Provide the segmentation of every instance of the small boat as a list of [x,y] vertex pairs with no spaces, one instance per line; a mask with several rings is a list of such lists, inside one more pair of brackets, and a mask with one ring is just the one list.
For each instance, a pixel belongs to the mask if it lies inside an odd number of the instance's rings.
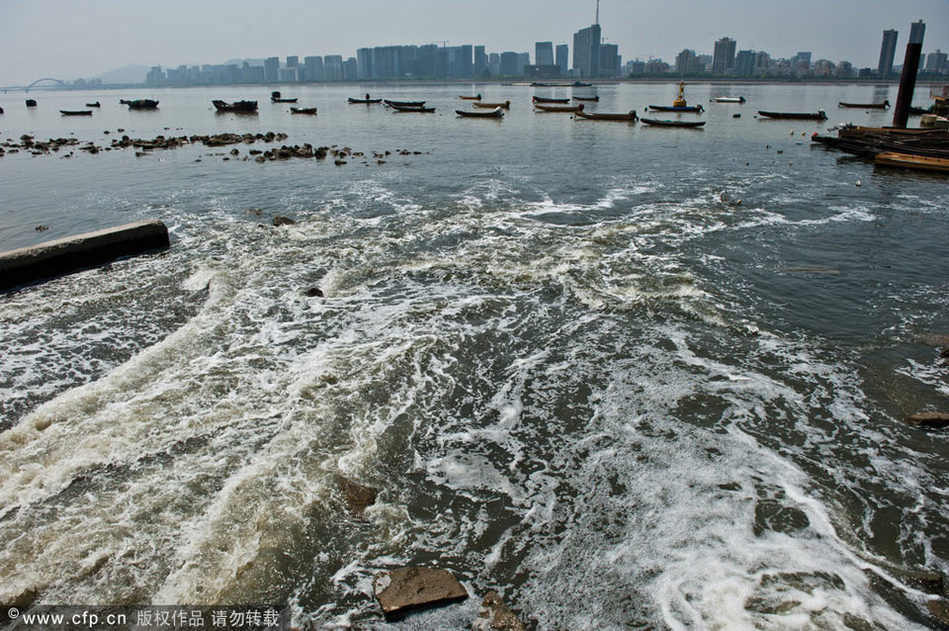
[[537,113],[546,112],[575,113],[583,111],[584,106],[582,103],[578,105],[570,105],[566,106],[556,105],[550,105],[539,103],[534,103],[534,107],[540,111]]
[[923,108],[915,106],[911,106],[909,113],[911,115],[918,116],[932,112],[932,105],[928,108]]
[[635,110],[631,110],[627,113],[588,113],[581,111],[576,112],[579,121],[581,119],[607,121],[632,122],[638,121],[638,117]]
[[298,100],[298,98],[281,98],[281,93],[278,91],[273,91],[271,94],[271,101],[274,103],[296,103]]
[[396,113],[403,112],[430,113],[435,112],[435,107],[413,106],[409,106],[391,105],[392,109],[394,109]]
[[62,116],[90,116],[94,113],[90,110],[60,110]]
[[0,108],[0,114],[3,114],[4,112],[3,108],[1,106]]
[[317,115],[317,108],[315,107],[304,108],[294,107],[290,107],[289,111],[293,114],[298,114]]
[[347,102],[350,104],[373,104],[382,102],[382,98],[374,99],[370,98],[370,96],[367,92],[364,99],[356,99],[349,97]]
[[27,107],[35,107],[37,106],[37,102],[33,99],[26,99],[25,103]]
[[742,96],[737,97],[717,97],[709,100],[709,101],[720,103],[733,103],[742,104],[746,102],[746,99]]
[[881,103],[861,103],[839,102],[838,105],[839,108],[850,108],[873,109],[886,109],[890,107],[889,100],[885,100]]
[[475,100],[479,101],[482,99],[482,95],[479,93],[473,96],[465,96],[461,95],[457,98],[464,100]]
[[646,118],[641,118],[642,122],[649,125],[667,127],[686,127],[695,128],[705,126],[705,121],[691,121],[669,120],[665,120]]
[[575,81],[572,85],[572,87],[591,87],[592,83],[581,82],[579,81]]
[[949,158],[945,158],[931,157],[893,152],[883,152],[876,155],[874,159],[876,165],[907,168],[910,169],[932,171],[943,173],[949,173]]
[[550,103],[565,104],[569,103],[570,99],[568,98],[551,98],[547,97],[533,96],[532,98],[533,102],[538,103]]
[[456,110],[456,114],[460,117],[492,118],[496,118],[499,119],[503,117],[504,113],[502,107],[498,107],[493,110],[484,112]]
[[220,100],[213,100],[212,102],[217,112],[250,113],[257,113],[258,105],[257,101],[238,101],[230,103]]
[[120,99],[120,103],[128,106],[131,111],[132,109],[139,110],[157,109],[159,101],[150,99],[144,99],[128,100]]
[[86,103],[85,106],[88,107],[100,108],[101,106],[100,101],[95,101],[97,102],[90,103]]
[[649,105],[648,108],[654,111],[677,112],[698,113],[702,113],[704,109],[701,104],[694,106],[663,106]]
[[490,109],[494,109],[499,107],[505,109],[510,109],[510,101],[508,100],[502,103],[473,102],[472,105],[477,108]]
[[776,119],[787,119],[810,120],[825,120],[828,118],[823,109],[815,113],[795,113],[785,112],[763,111],[759,110],[758,114],[765,117]]
[[577,101],[581,101],[598,102],[600,96],[596,95],[594,96],[586,97],[576,96],[572,96],[573,100]]
[[413,107],[417,108],[419,107],[423,107],[426,101],[395,101],[391,100],[383,99],[383,103],[388,106],[393,107]]

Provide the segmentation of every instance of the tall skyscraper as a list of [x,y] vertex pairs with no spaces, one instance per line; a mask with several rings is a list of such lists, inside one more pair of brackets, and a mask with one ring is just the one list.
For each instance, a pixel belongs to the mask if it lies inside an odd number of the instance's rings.
[[554,61],[553,46],[552,42],[546,41],[548,42],[535,42],[535,65],[540,66],[554,66]]
[[618,53],[618,46],[615,44],[602,44],[600,48],[599,76],[603,78],[613,78],[619,75],[620,69],[620,57]]
[[949,55],[938,49],[936,51],[928,54],[925,68],[927,72],[943,74],[949,65]]
[[728,37],[725,37],[715,42],[712,66],[712,73],[716,75],[722,75],[730,73],[734,71],[736,45],[736,41]]
[[309,56],[304,58],[305,79],[309,81],[324,81],[324,69],[322,56]]
[[755,51],[751,50],[742,50],[737,53],[735,64],[735,74],[739,76],[752,76],[755,72]]
[[365,80],[372,79],[373,75],[373,65],[372,60],[373,58],[372,49],[367,47],[357,49],[358,78],[361,80]]
[[574,42],[573,67],[575,75],[582,78],[599,78],[600,49],[601,41],[601,29],[598,23],[586,28],[581,30],[574,34]]
[[488,58],[485,51],[485,46],[479,45],[474,47],[474,77],[482,77],[487,69],[488,71]]
[[898,31],[890,29],[885,31],[884,29],[877,74],[882,77],[889,76],[892,72],[898,36]]
[[918,22],[911,23],[911,29],[909,42],[922,44],[925,32],[925,23],[921,20],[916,21]]
[[265,67],[265,80],[269,83],[275,83],[279,81],[279,73],[280,63],[278,57],[270,57],[265,60],[264,69]]
[[555,63],[559,68],[561,76],[566,76],[568,71],[569,63],[569,48],[567,44],[561,44],[556,46],[556,58]]

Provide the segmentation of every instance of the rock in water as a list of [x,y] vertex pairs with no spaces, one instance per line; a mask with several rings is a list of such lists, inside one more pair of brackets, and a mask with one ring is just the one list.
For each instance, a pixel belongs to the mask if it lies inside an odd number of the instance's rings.
[[293,219],[279,215],[275,215],[273,219],[273,225],[275,226],[292,225],[296,223]]
[[387,620],[397,619],[414,610],[439,606],[464,600],[468,595],[465,589],[448,570],[426,567],[407,567],[379,574],[373,579],[375,595]]
[[472,627],[473,631],[526,631],[526,627],[507,606],[496,592],[491,590],[484,597],[479,615]]
[[931,600],[927,603],[927,607],[934,618],[943,625],[949,626],[949,601],[938,599],[936,600]]
[[920,412],[907,418],[906,422],[912,425],[925,428],[943,428],[949,425],[949,414],[937,412]]
[[[337,474],[336,479],[337,486],[343,495],[350,513],[355,517],[361,518],[366,508],[367,508],[375,502],[377,495],[377,491],[368,487],[363,486]],[[318,295],[322,296],[322,291]]]

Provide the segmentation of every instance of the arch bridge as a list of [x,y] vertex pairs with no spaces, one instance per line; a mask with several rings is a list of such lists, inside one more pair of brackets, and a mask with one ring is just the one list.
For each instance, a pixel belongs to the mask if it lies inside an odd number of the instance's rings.
[[31,83],[25,88],[25,92],[29,92],[31,88],[43,82],[50,82],[55,85],[58,85],[64,88],[68,86],[62,80],[46,77],[48,78],[41,78],[36,80]]

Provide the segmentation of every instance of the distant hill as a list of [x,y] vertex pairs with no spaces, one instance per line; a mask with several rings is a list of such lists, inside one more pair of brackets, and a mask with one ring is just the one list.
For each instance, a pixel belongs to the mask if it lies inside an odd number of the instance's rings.
[[144,83],[149,67],[140,65],[131,65],[120,68],[96,75],[91,79],[99,79],[105,84],[123,84]]

